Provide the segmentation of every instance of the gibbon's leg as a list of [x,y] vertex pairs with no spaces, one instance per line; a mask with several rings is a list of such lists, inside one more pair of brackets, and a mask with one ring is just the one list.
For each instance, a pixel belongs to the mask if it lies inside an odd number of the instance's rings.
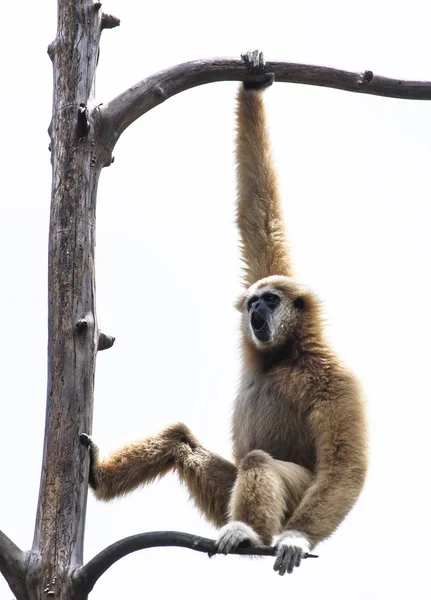
[[237,126],[236,149],[237,175],[237,192],[238,196],[236,221],[239,229],[244,270],[243,283],[246,288],[263,278],[273,275],[292,276],[292,271],[286,244],[282,211],[276,172],[273,163],[262,94],[262,90],[273,82],[273,74],[265,72],[265,64],[262,53],[255,51],[242,56],[250,75],[262,74],[267,76],[263,81],[245,81],[238,91],[237,102]]
[[180,423],[168,427],[159,434],[127,445],[116,451],[106,458],[100,460],[97,445],[85,434],[81,434],[80,441],[90,449],[90,468],[89,483],[98,499],[108,500],[125,494],[171,471],[177,472],[181,481],[186,485],[196,505],[212,523],[219,527],[227,522],[229,497],[237,475],[237,468],[230,462],[202,447],[186,426]]
[[254,450],[249,453],[241,460],[238,470],[238,475],[233,488],[229,506],[229,514],[230,522],[221,530],[218,541],[218,548],[227,553],[235,547],[242,543],[257,545],[261,543],[268,545],[272,542],[273,537],[281,533],[287,521],[301,500],[313,477],[310,471],[296,464],[276,460],[264,451]]

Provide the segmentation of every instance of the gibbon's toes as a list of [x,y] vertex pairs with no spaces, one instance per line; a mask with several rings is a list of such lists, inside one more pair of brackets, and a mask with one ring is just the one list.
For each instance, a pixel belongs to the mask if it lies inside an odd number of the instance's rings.
[[259,536],[255,533],[253,529],[245,523],[239,521],[235,521],[229,523],[222,528],[219,533],[219,536],[216,543],[219,552],[226,554],[239,547],[258,546],[261,542]]
[[90,436],[84,433],[81,433],[79,436],[80,443],[85,446],[88,447],[89,447],[93,444],[92,440]]
[[273,569],[282,576],[286,573],[292,574],[294,567],[299,567],[301,563],[302,558],[307,555],[311,547],[305,537],[297,534],[286,533],[281,535],[276,542],[277,556]]

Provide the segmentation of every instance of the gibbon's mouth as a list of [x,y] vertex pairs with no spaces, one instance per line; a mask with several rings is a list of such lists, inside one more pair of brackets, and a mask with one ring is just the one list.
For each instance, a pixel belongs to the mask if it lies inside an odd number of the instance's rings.
[[256,311],[252,313],[251,318],[251,324],[254,331],[255,332],[257,332],[262,331],[265,326],[267,322],[266,319],[258,312]]
[[265,314],[261,314],[263,313],[258,310],[256,310],[251,313],[250,318],[250,324],[254,335],[259,342],[265,343],[270,341],[270,330],[269,323],[267,319]]

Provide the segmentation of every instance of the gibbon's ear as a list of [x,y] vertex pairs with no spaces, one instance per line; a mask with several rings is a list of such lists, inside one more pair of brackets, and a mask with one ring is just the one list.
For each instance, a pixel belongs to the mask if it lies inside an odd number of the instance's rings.
[[296,309],[301,310],[305,308],[306,304],[304,299],[302,296],[298,296],[294,301],[293,303]]
[[239,312],[243,312],[246,306],[246,297],[247,297],[246,293],[242,293],[237,299],[234,304],[234,306]]

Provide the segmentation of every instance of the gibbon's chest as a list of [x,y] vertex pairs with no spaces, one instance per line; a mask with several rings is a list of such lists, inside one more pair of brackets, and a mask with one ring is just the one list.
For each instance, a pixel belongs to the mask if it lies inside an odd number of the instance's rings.
[[279,385],[274,381],[274,377],[270,374],[263,376],[254,377],[252,376],[244,377],[240,390],[235,402],[233,416],[233,434],[235,458],[239,460],[252,450],[258,449],[266,451],[275,459],[294,462],[311,470],[315,468],[315,448],[306,415],[306,410],[302,410],[294,391],[287,381],[281,390]]

